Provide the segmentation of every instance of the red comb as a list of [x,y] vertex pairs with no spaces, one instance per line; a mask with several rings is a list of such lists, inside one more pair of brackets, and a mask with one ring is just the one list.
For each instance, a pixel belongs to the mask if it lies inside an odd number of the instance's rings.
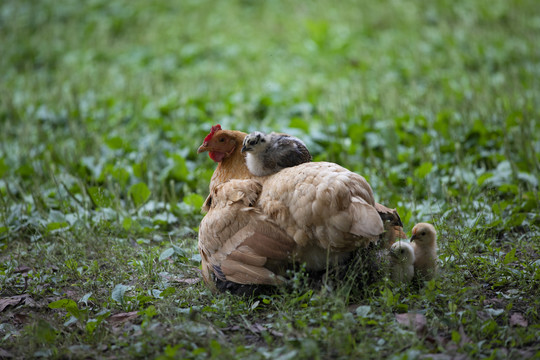
[[216,132],[220,130],[222,130],[220,124],[216,124],[218,125],[212,126],[210,133],[205,137],[204,141],[205,143],[211,140],[215,133]]

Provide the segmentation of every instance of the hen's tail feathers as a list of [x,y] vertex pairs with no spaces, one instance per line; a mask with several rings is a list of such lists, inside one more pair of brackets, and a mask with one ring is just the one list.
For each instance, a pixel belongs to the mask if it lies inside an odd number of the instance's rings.
[[351,228],[350,232],[355,235],[367,238],[377,238],[384,230],[383,223],[379,214],[374,207],[369,204],[362,198],[353,198],[351,203],[350,210],[352,212],[354,221]]

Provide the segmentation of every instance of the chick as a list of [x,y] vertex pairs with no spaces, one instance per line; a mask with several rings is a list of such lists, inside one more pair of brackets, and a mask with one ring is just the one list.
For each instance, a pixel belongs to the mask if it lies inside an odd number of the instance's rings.
[[414,276],[414,268],[415,256],[413,248],[408,242],[397,241],[391,246],[389,252],[390,257],[391,277],[395,284],[403,283],[407,283],[411,282]]
[[274,133],[267,134],[260,132],[254,132],[249,134],[245,137],[241,151],[242,153],[246,152],[246,164],[249,170],[253,175],[260,176],[266,176],[277,172],[284,168],[296,166],[302,163],[310,162],[312,158],[305,144],[299,139],[290,135]]
[[414,266],[415,270],[415,275],[422,280],[431,280],[437,271],[437,262],[438,258],[437,253],[436,231],[432,224],[424,223],[419,223],[413,227],[411,240],[410,240],[414,250],[415,258]]

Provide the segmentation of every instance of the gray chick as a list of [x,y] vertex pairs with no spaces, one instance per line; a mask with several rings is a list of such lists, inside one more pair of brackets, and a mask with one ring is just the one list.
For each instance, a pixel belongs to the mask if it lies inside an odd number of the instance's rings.
[[290,135],[274,133],[267,134],[257,131],[249,134],[245,137],[241,151],[242,153],[246,152],[246,163],[249,170],[254,176],[264,176],[279,172],[282,168],[292,167],[303,163],[310,162],[312,158],[305,144],[299,139]]

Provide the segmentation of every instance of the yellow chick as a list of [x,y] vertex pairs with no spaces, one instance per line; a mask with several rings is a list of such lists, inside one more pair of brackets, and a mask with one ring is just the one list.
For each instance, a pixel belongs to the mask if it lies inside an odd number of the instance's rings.
[[389,256],[391,269],[391,277],[395,284],[410,282],[414,276],[414,268],[415,256],[413,248],[408,242],[397,241],[390,248]]
[[414,250],[415,259],[414,264],[415,273],[418,278],[422,280],[429,280],[433,278],[437,271],[437,262],[438,258],[437,253],[437,241],[436,243],[437,236],[435,228],[431,224],[425,223],[418,223],[413,227],[411,240],[411,244]]

